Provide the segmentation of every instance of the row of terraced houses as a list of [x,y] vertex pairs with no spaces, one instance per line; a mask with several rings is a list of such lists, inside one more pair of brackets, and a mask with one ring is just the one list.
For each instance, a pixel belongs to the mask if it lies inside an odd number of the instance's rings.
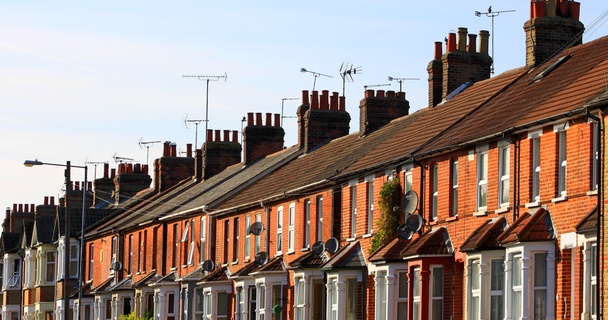
[[[604,235],[607,88],[608,36],[582,44],[583,25],[578,19],[579,2],[544,7],[545,2],[531,1],[531,16],[522,29],[526,36],[526,65],[492,77],[487,30],[473,35],[464,27],[448,35],[446,43],[436,42],[434,59],[428,64],[429,106],[412,113],[404,92],[367,90],[359,103],[360,124],[349,123],[356,106],[334,92],[302,91],[302,102],[297,111],[298,144],[286,148],[279,115],[249,113],[242,133],[226,130],[208,130],[205,143],[179,156],[175,144],[167,142],[151,170],[145,165],[122,164],[96,179],[83,200],[82,184],[74,186],[67,215],[65,199],[46,198],[43,205],[16,205],[7,209],[1,237],[2,319],[63,319],[67,307],[69,318],[108,320],[132,313],[157,319],[318,319],[600,319],[608,309],[604,303],[606,244]],[[65,216],[70,216],[71,238],[65,239]],[[70,274],[64,275],[65,253],[69,252]],[[80,232],[83,217],[86,232]]]

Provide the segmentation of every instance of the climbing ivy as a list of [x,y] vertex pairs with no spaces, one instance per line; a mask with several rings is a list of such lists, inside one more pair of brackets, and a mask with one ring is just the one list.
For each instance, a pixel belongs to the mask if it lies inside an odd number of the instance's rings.
[[402,190],[399,178],[396,177],[388,180],[381,189],[378,203],[381,215],[377,223],[378,230],[373,239],[370,253],[378,249],[382,244],[395,235],[399,224],[399,217],[402,210],[394,210],[394,208],[400,208],[402,197]]

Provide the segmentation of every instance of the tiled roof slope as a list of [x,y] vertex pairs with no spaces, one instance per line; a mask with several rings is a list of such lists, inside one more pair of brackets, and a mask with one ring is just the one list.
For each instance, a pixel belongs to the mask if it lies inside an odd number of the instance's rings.
[[223,282],[228,281],[228,277],[227,272],[226,274],[227,268],[225,267],[221,267],[203,277],[199,283],[200,284],[202,284],[210,282]]
[[33,234],[32,245],[35,245],[39,243],[52,243],[53,230],[54,218],[50,217],[37,217],[35,221],[34,229]]
[[308,268],[319,268],[325,262],[324,259],[325,252],[321,253],[322,254],[317,254],[311,251],[310,251],[292,261],[289,265],[289,269]]
[[249,187],[244,189],[221,205],[219,209],[225,209],[255,203],[262,199],[282,195],[286,192],[317,183],[322,182],[335,176],[381,143],[401,128],[415,121],[423,112],[419,112],[400,118],[400,121],[394,121],[380,129],[364,137],[359,137],[358,132],[339,138],[335,139],[320,147],[291,161]]
[[489,219],[475,230],[471,234],[463,243],[460,248],[460,251],[465,252],[479,250],[491,249],[501,247],[496,238],[503,233],[506,225],[506,219],[502,217]]
[[584,233],[593,231],[593,232],[597,231],[597,221],[598,217],[597,212],[597,207],[596,207],[576,225],[576,229],[578,233]]
[[[605,91],[605,84],[604,75],[608,68],[608,37],[603,37],[594,41],[571,48],[542,64],[524,76],[481,108],[465,118],[426,146],[419,152],[423,154],[448,149],[456,146],[468,144],[490,137],[498,137],[505,133],[524,128],[543,120],[552,120],[559,116],[564,117],[573,112],[584,112],[582,106],[596,98]],[[464,91],[472,94],[484,94],[483,90],[474,87]],[[538,81],[533,81],[536,76],[548,70],[552,66],[556,66],[553,70],[545,75]],[[561,64],[557,63],[559,59],[567,56]]]
[[389,262],[404,261],[400,253],[410,242],[410,240],[401,239],[397,236],[395,236],[388,241],[369,256],[369,261],[373,263],[385,263]]
[[555,240],[555,235],[552,221],[549,212],[543,208],[540,208],[532,213],[527,213],[521,214],[519,218],[500,235],[497,240],[503,245],[511,243],[535,241],[544,241]]
[[321,270],[327,270],[339,268],[364,268],[366,265],[365,257],[364,256],[361,245],[359,241],[355,241],[350,243],[346,246],[341,249],[328,261],[324,264]]
[[437,255],[448,255],[453,253],[451,242],[447,229],[444,227],[440,227],[440,228],[427,231],[417,238],[411,241],[411,243],[400,253],[405,259],[416,256]]
[[0,246],[1,244],[0,252],[3,253],[14,253],[18,252],[19,248],[19,243],[21,235],[19,232],[2,232],[2,234],[0,238]]

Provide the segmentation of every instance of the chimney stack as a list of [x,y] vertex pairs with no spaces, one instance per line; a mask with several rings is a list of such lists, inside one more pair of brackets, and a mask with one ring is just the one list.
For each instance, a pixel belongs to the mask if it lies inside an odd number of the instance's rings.
[[275,121],[274,126],[272,122],[272,114],[268,113],[266,115],[266,123],[262,124],[262,113],[256,113],[256,122],[253,124],[253,113],[248,113],[247,120],[248,118],[247,125],[243,130],[243,138],[244,160],[245,164],[249,164],[268,155],[279,151],[283,149],[285,131],[280,125],[280,115],[274,117]]
[[393,91],[377,90],[375,93],[374,90],[366,90],[365,94],[365,98],[360,101],[360,128],[359,135],[362,136],[366,135],[374,131],[387,124],[393,120],[399,118],[408,114],[409,110],[409,103],[405,98],[405,92],[398,92],[397,94]]
[[[331,140],[347,135],[349,132],[350,115],[345,110],[344,101],[343,97],[338,97],[338,105],[335,104],[337,93],[333,93],[330,100],[328,90],[324,90],[319,98],[318,91],[313,91],[311,96],[309,105],[303,103],[298,110],[299,136],[299,144],[307,153],[319,145]],[[302,91],[303,96],[302,102],[308,101],[308,97],[303,97],[308,95],[308,91]]]
[[531,0],[531,19],[524,24],[524,29],[526,36],[526,68],[533,68],[562,51],[568,48],[582,43],[582,34],[585,29],[583,24],[579,21],[580,9],[580,3],[575,1],[555,0],[541,1]]
[[[194,158],[190,157],[178,157],[176,144],[166,140],[163,145],[163,156],[155,160],[154,161],[154,187],[157,192],[162,192],[172,187],[184,179],[193,177],[195,172],[194,165]],[[135,189],[140,188],[138,191],[145,189],[140,187],[145,184],[149,177],[149,175],[140,174],[138,177],[142,180],[137,182],[134,187]],[[147,182],[147,188],[151,182]]]
[[[223,134],[222,135],[222,130],[215,130],[215,139],[213,137],[212,130],[208,130],[207,135],[208,138],[213,138],[206,141],[204,148],[206,153],[205,158],[205,163],[202,174],[202,177],[195,177],[198,182],[200,178],[207,179],[221,172],[230,166],[239,163],[241,160],[241,145],[238,140],[238,131],[223,130]],[[221,138],[223,136],[223,142]]]
[[109,163],[104,163],[103,177],[94,180],[95,193],[94,191],[95,196],[93,198],[93,206],[97,208],[104,207],[115,202],[113,198],[114,184],[113,179],[109,175]]

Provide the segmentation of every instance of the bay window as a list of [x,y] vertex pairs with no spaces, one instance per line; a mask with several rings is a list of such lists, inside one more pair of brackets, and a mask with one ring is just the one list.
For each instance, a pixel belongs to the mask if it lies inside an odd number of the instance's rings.
[[443,319],[443,301],[444,275],[444,271],[443,267],[432,267],[431,270],[431,320],[439,320]]

